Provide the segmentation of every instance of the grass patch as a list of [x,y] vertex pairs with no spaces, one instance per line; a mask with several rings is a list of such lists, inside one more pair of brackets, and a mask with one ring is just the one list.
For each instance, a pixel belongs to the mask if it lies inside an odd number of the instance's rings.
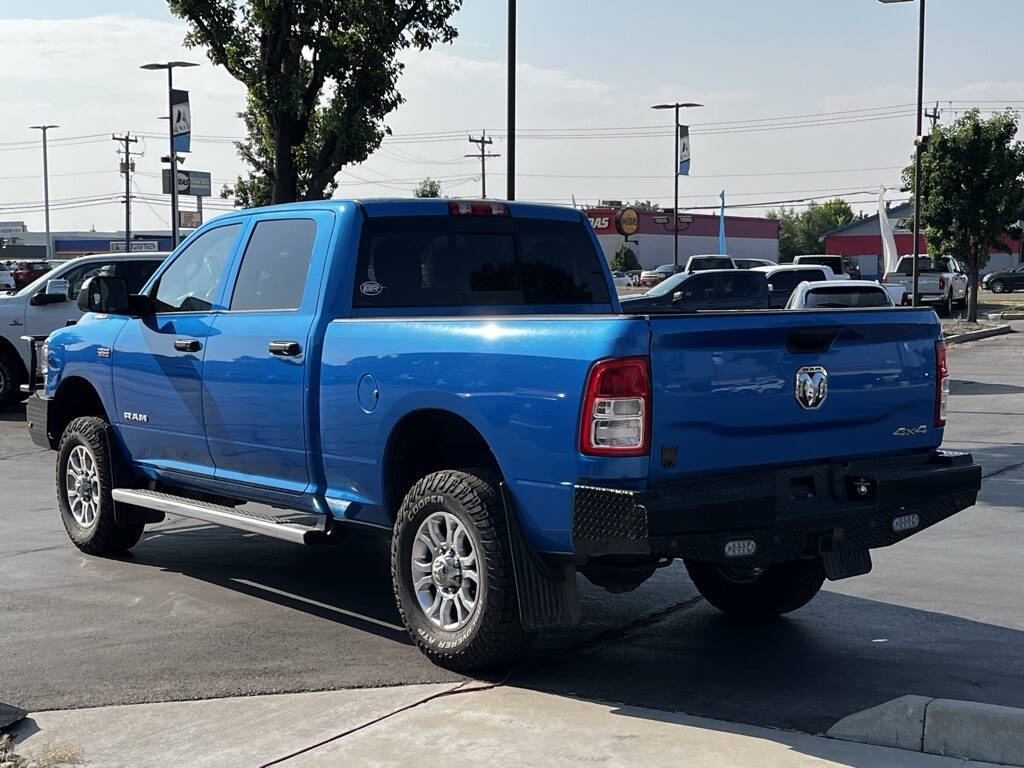
[[35,757],[25,757],[17,754],[14,742],[9,734],[2,734],[0,738],[0,768],[62,768],[72,766],[78,766],[84,764],[84,756],[82,750],[72,745],[56,742],[47,743],[42,746]]

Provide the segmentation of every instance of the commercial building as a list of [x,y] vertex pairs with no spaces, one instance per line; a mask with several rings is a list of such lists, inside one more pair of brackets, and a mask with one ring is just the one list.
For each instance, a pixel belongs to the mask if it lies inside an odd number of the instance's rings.
[[[626,240],[626,236],[616,224],[616,214],[623,210],[635,212],[635,230],[628,235],[629,246],[636,254],[643,268],[650,268],[673,262],[673,231],[671,211],[636,210],[631,208],[595,207],[584,211],[590,220],[606,258],[610,260]],[[778,260],[779,221],[769,219],[727,215],[725,219],[726,251],[730,256]],[[690,255],[719,253],[719,216],[712,214],[691,214],[680,212],[679,237],[679,262],[684,265]]]
[[[882,238],[877,214],[825,232],[823,236],[823,253],[850,256],[859,264],[863,278],[874,279],[884,273]],[[894,239],[898,255],[913,255],[913,210],[910,202],[888,209],[888,216],[894,231]],[[1007,235],[1002,239],[1011,249],[1012,253],[991,252],[990,261],[981,273],[1003,270],[1022,262],[1022,242],[1013,240]],[[926,235],[922,232],[919,237],[919,253],[927,253]]]
[[[124,231],[101,232],[90,230],[86,231],[51,231],[50,235],[53,246],[53,258],[58,259],[67,259],[86,254],[124,251]],[[0,222],[0,261],[13,260],[37,260],[46,258],[46,233],[29,231],[22,222]],[[132,232],[132,251],[144,252],[171,251],[171,233],[167,230],[144,230]],[[191,230],[180,230],[180,240],[190,234]]]

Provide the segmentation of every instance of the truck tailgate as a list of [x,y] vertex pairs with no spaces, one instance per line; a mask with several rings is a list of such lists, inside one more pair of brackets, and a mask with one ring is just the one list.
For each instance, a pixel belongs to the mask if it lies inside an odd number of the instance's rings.
[[[658,483],[691,473],[882,455],[939,446],[943,430],[934,426],[936,343],[941,330],[932,310],[887,310],[709,314],[694,316],[651,315],[652,425],[650,480]],[[822,367],[827,379],[827,394],[817,407],[806,408],[796,398],[796,376],[805,367]]]

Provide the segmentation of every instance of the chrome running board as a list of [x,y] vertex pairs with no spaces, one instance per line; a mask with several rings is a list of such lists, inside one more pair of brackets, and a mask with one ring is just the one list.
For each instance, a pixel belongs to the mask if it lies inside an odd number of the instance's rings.
[[133,505],[249,532],[268,536],[299,544],[309,544],[324,538],[327,532],[325,528],[326,518],[320,515],[320,523],[314,526],[304,525],[285,519],[279,519],[272,516],[156,491],[131,489],[113,489],[112,495],[114,502]]

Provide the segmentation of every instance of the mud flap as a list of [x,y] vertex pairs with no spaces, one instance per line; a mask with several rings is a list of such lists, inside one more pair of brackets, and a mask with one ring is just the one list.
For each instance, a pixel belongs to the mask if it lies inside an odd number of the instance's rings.
[[833,581],[866,574],[872,570],[872,563],[869,550],[851,548],[840,545],[835,545],[830,550],[821,552],[821,556],[827,578]]
[[502,482],[500,486],[512,554],[521,624],[528,632],[563,626],[576,625],[581,619],[574,564],[553,565],[544,562],[534,549],[522,531],[512,495],[506,483]]

